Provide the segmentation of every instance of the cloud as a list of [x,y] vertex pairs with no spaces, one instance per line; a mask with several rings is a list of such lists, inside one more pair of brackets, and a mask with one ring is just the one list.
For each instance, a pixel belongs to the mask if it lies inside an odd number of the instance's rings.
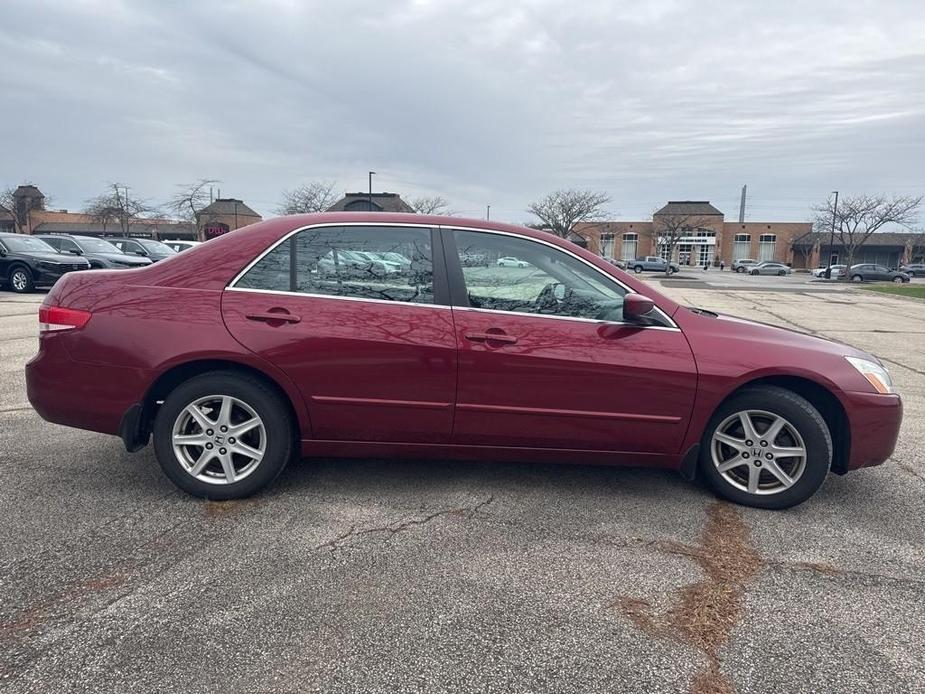
[[10,136],[4,148],[4,185],[29,178],[64,206],[76,208],[110,180],[126,181],[142,197],[165,199],[175,183],[202,177],[222,179],[223,193],[243,198],[260,211],[272,211],[282,190],[311,179],[337,180],[344,189],[364,189],[366,170],[377,170],[376,185],[408,195],[441,194],[458,210],[477,215],[490,203],[493,217],[523,222],[528,202],[557,187],[606,189],[622,217],[641,217],[669,198],[705,198],[732,212],[742,183],[749,183],[753,218],[801,219],[809,205],[833,189],[925,193],[921,163],[925,156],[925,53],[920,46],[925,20],[914,0],[847,3],[826,0],[789,6],[754,1],[731,4],[712,0],[658,0],[653,2],[456,0],[200,2],[42,2],[7,2],[0,32],[0,89],[17,107],[3,109],[0,125]]

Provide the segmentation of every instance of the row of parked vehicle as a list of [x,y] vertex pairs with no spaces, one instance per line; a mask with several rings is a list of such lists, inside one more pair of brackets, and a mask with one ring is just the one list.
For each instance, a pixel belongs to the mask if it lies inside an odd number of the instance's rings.
[[94,269],[128,269],[146,266],[172,256],[181,251],[195,246],[199,242],[179,240],[161,241],[123,237],[107,238],[60,234],[43,234],[31,236],[11,233],[0,233],[0,286],[7,287],[18,293],[28,292],[39,286],[50,286],[63,275],[69,272]]
[[849,270],[847,265],[839,264],[814,269],[812,273],[813,277],[836,279],[847,277],[853,282],[878,281],[889,281],[899,284],[909,282],[915,276],[925,277],[925,264],[902,265],[898,270],[889,268],[878,264],[864,263],[852,265]]

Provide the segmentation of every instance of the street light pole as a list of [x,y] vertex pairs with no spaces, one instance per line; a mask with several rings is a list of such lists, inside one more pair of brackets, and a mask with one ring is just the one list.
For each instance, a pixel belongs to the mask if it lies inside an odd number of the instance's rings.
[[833,207],[832,221],[830,234],[829,255],[826,271],[826,279],[831,279],[832,271],[832,257],[834,249],[834,235],[835,229],[837,208],[839,192],[837,191],[833,191],[835,196]]
[[369,171],[368,180],[369,180],[368,187],[368,198],[369,210],[371,211],[373,210],[372,197],[372,177],[377,173],[373,171]]
[[490,211],[491,205],[487,205],[486,214],[486,221],[490,221]]

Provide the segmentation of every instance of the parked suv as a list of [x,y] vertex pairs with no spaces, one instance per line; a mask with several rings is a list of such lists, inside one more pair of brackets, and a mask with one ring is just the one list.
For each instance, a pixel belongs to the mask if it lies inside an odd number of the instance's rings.
[[857,264],[850,267],[848,275],[852,282],[875,281],[891,281],[898,284],[911,281],[908,274],[887,268],[885,266],[874,264]]
[[117,237],[106,239],[124,253],[138,257],[148,258],[152,262],[157,262],[176,255],[177,251],[163,243],[159,241],[148,239],[126,238]]
[[52,285],[64,274],[72,271],[89,269],[90,265],[86,260],[63,255],[37,237],[10,233],[0,233],[0,282],[18,293],[25,293],[40,285]]
[[36,236],[61,253],[77,256],[81,256],[87,260],[92,268],[99,269],[125,269],[136,268],[150,265],[151,261],[145,258],[141,258],[124,253],[107,241],[99,238],[86,236],[54,234]]
[[162,243],[177,252],[180,252],[194,248],[203,242],[198,241],[174,239],[176,240],[164,240]]
[[745,273],[749,271],[752,266],[756,265],[759,261],[752,259],[734,259],[732,265],[732,270],[739,273]]
[[925,277],[925,263],[913,263],[900,266],[899,271],[907,274],[911,277]]
[[670,274],[678,273],[680,269],[678,265],[674,263],[669,263],[661,257],[653,256],[647,256],[643,258],[638,258],[627,262],[627,268],[630,268],[638,274],[644,271],[660,272],[664,272],[670,267]]

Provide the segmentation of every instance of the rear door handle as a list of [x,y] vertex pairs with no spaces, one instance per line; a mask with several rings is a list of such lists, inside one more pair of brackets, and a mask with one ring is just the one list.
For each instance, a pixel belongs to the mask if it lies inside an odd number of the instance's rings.
[[245,314],[245,316],[248,320],[266,322],[270,322],[277,321],[291,323],[297,323],[301,321],[301,317],[285,312],[267,312],[265,313],[257,313]]
[[475,342],[499,342],[509,344],[513,344],[517,342],[517,337],[501,333],[469,333],[465,334],[465,339]]

